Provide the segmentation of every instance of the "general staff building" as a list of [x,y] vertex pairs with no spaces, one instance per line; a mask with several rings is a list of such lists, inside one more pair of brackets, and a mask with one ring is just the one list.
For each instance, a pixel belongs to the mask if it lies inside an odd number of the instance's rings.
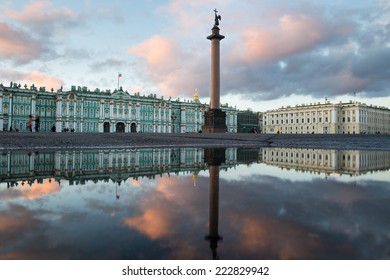
[[328,101],[323,103],[307,104],[283,107],[275,110],[269,110],[262,115],[263,133],[301,134],[390,134],[390,110],[385,107],[380,107],[352,101],[348,102],[333,104]]

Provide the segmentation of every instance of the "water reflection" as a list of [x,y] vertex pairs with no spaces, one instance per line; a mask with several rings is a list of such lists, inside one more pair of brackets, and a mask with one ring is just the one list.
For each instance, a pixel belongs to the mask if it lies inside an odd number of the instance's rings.
[[317,150],[268,148],[258,149],[232,149],[212,150],[192,148],[186,149],[112,150],[26,153],[21,151],[3,153],[1,157],[0,182],[0,259],[208,259],[212,258],[231,259],[390,259],[390,227],[387,222],[390,211],[390,189],[388,185],[390,152]]

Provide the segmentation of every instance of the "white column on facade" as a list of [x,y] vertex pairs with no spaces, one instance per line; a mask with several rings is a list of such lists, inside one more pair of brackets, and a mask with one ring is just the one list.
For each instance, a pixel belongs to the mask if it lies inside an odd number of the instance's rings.
[[69,123],[68,125],[69,117],[69,100],[65,100],[66,104],[65,120],[65,127],[68,128],[69,128]]
[[99,157],[99,171],[102,172],[104,168],[104,153],[101,151],[100,150],[98,155]]
[[11,160],[11,152],[7,152],[7,176],[9,177],[11,174],[11,169],[12,165]]
[[172,123],[172,107],[169,107],[168,112],[168,121],[169,127],[167,132],[171,133],[173,132]]
[[61,99],[56,99],[58,100],[55,100],[56,111],[55,120],[56,132],[62,131],[61,130],[61,116],[62,116],[61,112],[62,102],[61,104]]
[[0,114],[4,113],[3,112],[3,96],[1,92],[0,94]]
[[353,126],[355,126],[355,128],[354,130],[352,126],[352,130],[356,133],[360,133],[360,128],[361,130],[359,116],[360,116],[359,112],[359,108],[358,106],[355,110],[355,120],[352,119],[353,122]]
[[331,115],[331,123],[336,124],[337,122],[337,118],[336,109],[333,109],[330,111]]
[[136,118],[137,122],[139,122],[141,118],[140,106],[141,106],[138,102],[136,105]]
[[31,107],[31,115],[35,115],[36,113],[36,102],[37,100],[35,94],[32,98]]
[[4,122],[3,121],[3,96],[0,92],[0,131],[3,131]]
[[185,149],[180,149],[180,165],[185,165],[186,161],[186,156]]
[[81,112],[80,117],[80,132],[84,132],[84,116],[85,118],[84,111],[84,100],[83,98],[79,101],[81,101],[81,105],[80,112]]
[[29,170],[31,175],[33,174],[35,165],[35,153],[31,153],[29,157]]
[[68,119],[69,115],[69,100],[66,100],[66,116]]
[[82,149],[79,154],[79,170],[82,171],[84,170],[83,165],[84,164],[83,161],[84,155]]
[[55,152],[55,156],[54,154],[55,160],[55,165],[54,167],[55,171],[60,171],[61,167],[61,152]]
[[74,172],[75,168],[76,156],[76,152],[74,151],[73,150],[72,157],[72,169]]
[[186,132],[186,108],[182,108],[181,111],[180,126],[180,133],[182,133]]
[[65,170],[68,170],[68,163],[69,153],[67,150],[65,153]]
[[113,165],[113,156],[111,151],[109,151],[108,156],[108,165],[109,169],[112,169]]
[[171,165],[171,161],[172,149],[167,149],[167,156],[166,160],[167,162],[167,166],[170,167]]
[[56,106],[56,117],[60,117],[61,113],[60,111],[62,110],[60,109],[62,105],[61,102],[60,98],[59,100],[58,98],[55,102]]
[[112,101],[108,104],[110,104],[109,107],[110,105],[109,112],[109,116],[110,120],[114,117],[113,114],[113,102]]
[[157,132],[160,133],[161,131],[161,120],[162,122],[161,115],[162,109],[160,105],[158,108],[158,116],[157,121],[158,119],[157,126]]
[[[13,98],[11,93],[9,96],[9,116],[8,131],[12,125],[13,113]],[[15,129],[15,128],[16,127],[12,128]]]
[[100,114],[99,116],[102,120],[104,117],[104,100],[101,100],[100,103]]
[[135,154],[135,166],[138,167],[139,167],[140,163],[139,162],[140,152],[137,150]]
[[128,152],[126,158],[126,166],[128,170],[130,167],[131,152]]

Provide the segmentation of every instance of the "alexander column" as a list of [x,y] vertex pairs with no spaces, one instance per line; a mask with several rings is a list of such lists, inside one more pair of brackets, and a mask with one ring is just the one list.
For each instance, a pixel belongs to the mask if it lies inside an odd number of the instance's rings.
[[220,41],[226,37],[219,33],[219,21],[221,20],[221,16],[216,14],[219,12],[215,9],[215,23],[212,29],[212,34],[207,37],[207,39],[211,40],[211,76],[210,99],[210,109],[205,112],[205,123],[202,129],[204,133],[226,133],[226,113],[220,109]]

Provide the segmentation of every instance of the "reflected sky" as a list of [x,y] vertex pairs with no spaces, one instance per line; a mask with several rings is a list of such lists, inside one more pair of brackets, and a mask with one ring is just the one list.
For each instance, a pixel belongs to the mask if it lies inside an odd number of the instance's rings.
[[[120,182],[97,180],[86,180],[79,184],[63,179],[48,178],[28,184],[10,187],[3,181],[0,186],[0,259],[212,259],[210,245],[205,237],[209,232],[209,197],[210,185],[209,172],[206,168],[195,172],[179,172],[175,174],[164,173],[153,178],[142,177],[137,179],[130,177]],[[239,161],[227,168],[221,166],[219,174],[219,221],[218,232],[223,238],[217,245],[219,259],[390,259],[390,253],[390,183],[384,178],[390,178],[388,170],[354,176],[298,171],[256,161],[244,164]]]

